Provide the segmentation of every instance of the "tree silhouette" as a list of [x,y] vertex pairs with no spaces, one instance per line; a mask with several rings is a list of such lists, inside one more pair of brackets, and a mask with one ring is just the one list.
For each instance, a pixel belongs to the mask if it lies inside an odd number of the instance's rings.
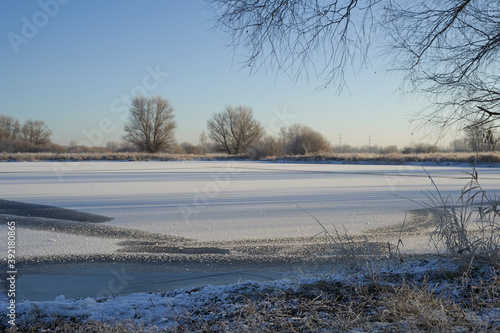
[[262,125],[258,121],[253,118],[253,112],[251,108],[243,106],[239,106],[235,108],[227,105],[224,111],[213,115],[211,119],[208,120],[207,125],[210,139],[214,141],[218,145],[219,149],[229,154],[234,154],[245,153],[251,144],[261,138],[264,132]]
[[168,101],[159,96],[149,98],[142,96],[137,96],[133,99],[130,111],[129,123],[125,126],[126,135],[122,139],[135,145],[139,150],[150,153],[155,153],[164,150],[169,147],[175,142],[174,137],[174,132],[176,125],[173,113],[174,109],[170,105]]

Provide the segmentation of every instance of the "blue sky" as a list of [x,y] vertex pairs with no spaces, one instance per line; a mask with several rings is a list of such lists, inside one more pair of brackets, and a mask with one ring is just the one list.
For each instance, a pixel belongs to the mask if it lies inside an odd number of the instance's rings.
[[212,31],[214,15],[203,0],[97,1],[42,0],[38,1],[1,1],[0,6],[0,74],[0,113],[12,116],[24,121],[30,118],[44,121],[53,132],[52,141],[66,145],[72,140],[81,143],[104,146],[108,141],[121,141],[129,97],[137,93],[145,93],[150,96],[160,95],[170,101],[174,108],[177,125],[176,138],[178,142],[197,143],[200,133],[206,129],[206,122],[214,113],[222,111],[226,105],[245,105],[253,108],[255,117],[262,122],[269,134],[276,134],[280,126],[301,123],[320,131],[334,144],[338,144],[340,133],[344,144],[365,145],[371,136],[371,144],[404,146],[422,137],[424,133],[413,133],[408,119],[412,113],[421,109],[424,105],[412,96],[403,96],[399,89],[401,78],[395,74],[387,74],[378,62],[357,73],[348,73],[347,80],[349,89],[338,94],[334,86],[321,90],[316,90],[323,82],[313,77],[297,82],[284,75],[261,71],[250,75],[250,71],[240,66],[242,58],[227,47],[224,33]]

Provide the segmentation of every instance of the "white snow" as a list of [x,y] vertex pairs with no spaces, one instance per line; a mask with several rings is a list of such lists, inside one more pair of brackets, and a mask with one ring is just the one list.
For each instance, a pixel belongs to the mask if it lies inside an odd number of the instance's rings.
[[[67,299],[62,295],[57,297],[52,301],[39,302],[27,301],[16,304],[17,321],[29,320],[30,312],[36,307],[47,321],[58,316],[81,318],[87,320],[106,321],[113,321],[118,319],[133,320],[163,329],[175,325],[177,315],[183,315],[189,312],[193,313],[197,310],[202,309],[209,304],[215,305],[228,310],[235,306],[228,294],[240,294],[246,291],[258,292],[267,288],[276,289],[292,288],[293,284],[291,280],[284,280],[269,283],[244,282],[231,285],[219,286],[207,285],[200,288],[185,288],[170,292],[166,294],[160,292],[142,293],[106,298]],[[310,278],[302,280],[303,283],[318,280]],[[5,303],[0,306],[4,309]],[[336,277],[344,280],[344,277]]]

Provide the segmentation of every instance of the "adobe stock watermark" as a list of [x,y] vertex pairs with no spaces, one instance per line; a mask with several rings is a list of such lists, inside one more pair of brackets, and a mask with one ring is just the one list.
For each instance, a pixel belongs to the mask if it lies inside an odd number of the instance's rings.
[[296,115],[288,113],[286,107],[281,108],[283,109],[273,109],[272,114],[273,114],[270,120],[269,124],[269,128],[268,128],[271,134],[280,134],[281,128],[286,127],[292,125],[296,117]]
[[204,184],[204,186],[200,189],[197,185],[193,190],[193,197],[192,204],[186,206],[182,206],[179,208],[185,221],[187,221],[193,216],[198,214],[208,207],[211,201],[212,200],[220,195],[220,192],[228,187],[231,181],[231,177],[240,172],[237,163],[227,163],[223,171],[210,174],[211,181]]
[[136,276],[128,275],[123,267],[121,271],[113,270],[110,271],[112,277],[109,281],[106,288],[101,289],[97,294],[97,298],[106,298],[115,296],[123,292],[128,285],[129,287],[130,281],[134,280]]
[[410,177],[419,169],[413,165],[399,165],[395,173],[385,174],[384,177],[385,181],[391,192],[395,192],[404,184],[408,182],[408,177]]
[[[302,261],[292,265],[290,265],[290,269],[284,271],[281,275],[280,280],[284,280],[287,279],[291,280],[300,278],[308,276],[317,275],[324,272],[320,272],[320,266],[316,260],[309,261]],[[304,246],[302,245],[290,245],[289,248],[292,249],[298,246]]]
[[[129,93],[120,95],[120,97],[113,100],[110,106],[110,110],[111,114],[118,115],[118,119],[110,117],[103,117],[95,128],[91,129],[83,129],[82,132],[85,138],[77,143],[78,146],[100,146],[104,145],[105,138],[106,134],[110,134],[117,129],[120,121],[125,122],[129,115],[129,110],[130,102],[135,95],[145,95],[159,87],[170,74],[161,70],[160,65],[157,64],[154,69],[150,66],[145,67],[146,73],[140,84],[133,87]],[[53,162],[52,167],[60,182],[62,182],[64,173],[71,171],[82,162]]]
[[[112,113],[119,114],[119,120],[124,122],[128,118],[130,101],[135,95],[147,95],[147,93],[156,89],[163,82],[165,78],[169,76],[169,72],[162,72],[159,65],[156,65],[155,70],[148,65],[145,69],[147,73],[142,80],[142,84],[134,86],[128,94],[122,94],[120,98],[113,100],[110,108]],[[87,139],[79,142],[78,145],[87,146],[102,146],[104,143],[105,134],[109,134],[116,130],[116,125],[111,118],[104,117],[100,120],[97,128],[90,130],[85,129],[81,132]]]
[[6,306],[8,322],[12,327],[16,325],[16,283],[18,271],[17,272],[16,251],[16,221],[9,221],[7,224],[8,231],[7,233],[8,247],[7,249],[8,253],[7,258],[7,270],[6,272],[7,276],[6,280],[7,284],[7,289],[8,305]]
[[23,16],[21,19],[22,24],[20,33],[11,32],[6,35],[12,47],[13,50],[17,55],[20,51],[20,46],[23,44],[28,44],[30,40],[36,37],[41,29],[47,25],[50,21],[52,19],[59,14],[61,6],[68,4],[71,0],[39,0],[37,3],[40,8],[41,9],[29,17]]

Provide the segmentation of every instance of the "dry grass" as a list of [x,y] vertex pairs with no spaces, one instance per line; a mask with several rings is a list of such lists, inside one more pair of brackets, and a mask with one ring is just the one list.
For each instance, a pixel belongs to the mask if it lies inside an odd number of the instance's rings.
[[500,198],[495,193],[489,194],[481,186],[478,179],[478,174],[474,169],[470,175],[470,181],[462,188],[460,197],[454,201],[450,195],[446,196],[442,194],[430,174],[426,172],[436,192],[429,192],[427,195],[430,202],[424,205],[432,211],[436,221],[436,228],[432,234],[431,239],[435,241],[437,245],[443,244],[451,255],[464,255],[470,258],[479,257],[485,258],[495,265],[500,265]]
[[[341,162],[354,163],[367,162],[384,164],[388,163],[393,164],[397,164],[412,163],[416,161],[423,162],[431,162],[440,164],[451,163],[462,163],[473,164],[476,157],[476,153],[438,153],[406,154],[399,153],[383,154],[361,153],[323,153],[319,154],[290,156],[270,156],[260,159],[270,161],[307,162]],[[70,161],[103,160],[130,161],[157,160],[164,161],[187,160],[231,160],[252,159],[248,156],[244,155],[210,154],[201,155],[187,154],[180,154],[160,153],[156,154],[140,153],[30,153],[4,153],[0,153],[0,161]],[[482,164],[487,164],[500,163],[500,152],[490,152],[486,153],[479,153],[477,157],[477,163]]]
[[5,331],[11,333],[17,332],[34,333],[48,332],[81,333],[85,332],[106,333],[131,332],[138,333],[148,333],[159,332],[158,330],[146,326],[142,324],[135,323],[131,321],[127,321],[110,323],[105,323],[96,321],[88,322],[83,322],[76,320],[71,321],[66,318],[59,318],[48,323],[39,322],[22,328],[10,328]]
[[133,153],[0,153],[0,161],[148,161],[152,160],[163,161],[177,161],[200,160],[223,160],[242,159],[246,157],[239,155],[235,156],[231,156],[224,154],[188,155],[190,154],[174,154],[162,153],[156,154],[131,152]]
[[309,155],[305,155],[281,157],[269,157],[265,159],[273,161],[280,160],[302,162],[316,161],[331,162],[349,162],[353,163],[362,162],[384,163],[399,164],[412,163],[416,161],[421,162],[429,162],[441,164],[450,163],[460,163],[473,164],[475,160],[478,164],[485,164],[500,163],[500,152],[495,152],[479,153],[476,158],[476,153],[432,153],[410,154],[394,153],[386,154],[364,153],[329,153]]

